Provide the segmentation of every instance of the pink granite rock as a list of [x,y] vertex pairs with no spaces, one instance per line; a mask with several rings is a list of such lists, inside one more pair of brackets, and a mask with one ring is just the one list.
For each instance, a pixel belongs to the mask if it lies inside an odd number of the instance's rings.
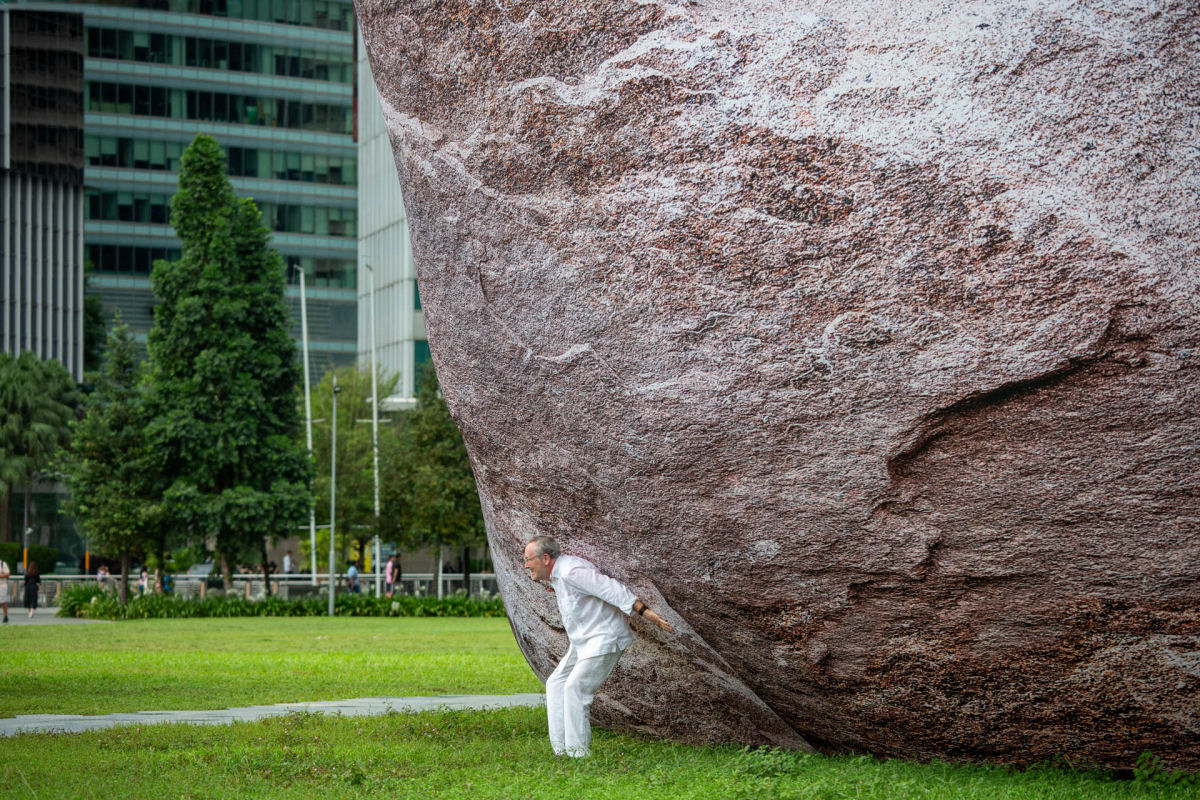
[[358,0],[359,18],[396,151],[433,357],[475,466],[502,589],[516,636],[535,671],[545,676],[566,647],[553,599],[521,572],[518,553],[529,536],[547,532],[634,587],[681,630],[670,638],[635,622],[639,637],[596,703],[603,724],[692,741],[743,741],[913,757],[1030,763],[1060,754],[1074,762],[1124,767],[1148,749],[1176,768],[1200,769],[1200,168],[1200,23],[1195,3],[696,2],[517,0]]

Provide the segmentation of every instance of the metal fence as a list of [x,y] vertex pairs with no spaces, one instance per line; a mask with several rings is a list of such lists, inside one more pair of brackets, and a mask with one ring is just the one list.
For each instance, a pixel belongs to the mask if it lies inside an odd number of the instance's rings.
[[[315,595],[327,596],[329,574],[319,574],[315,586],[310,573],[271,575],[272,594],[282,599],[296,599]],[[482,597],[499,593],[494,573],[472,573],[468,581],[462,573],[442,573],[442,595],[451,595],[464,590],[471,596]],[[39,593],[39,606],[58,606],[64,587],[97,582],[96,575],[49,575],[42,575]],[[437,575],[432,573],[404,574],[394,592],[399,595],[438,596]],[[185,599],[204,597],[215,590],[208,587],[212,580],[203,576],[182,574],[171,576],[173,593]],[[262,574],[234,574],[231,593],[252,600],[263,599],[266,595]],[[10,606],[21,607],[24,602],[23,578],[14,576],[9,579]],[[375,595],[375,573],[360,573],[358,577],[359,593]],[[335,592],[340,593],[349,591],[348,578],[343,574],[336,576]],[[105,585],[111,591],[119,591],[120,575],[112,575]],[[136,594],[136,578],[130,578],[130,592]],[[386,590],[381,576],[381,591]]]

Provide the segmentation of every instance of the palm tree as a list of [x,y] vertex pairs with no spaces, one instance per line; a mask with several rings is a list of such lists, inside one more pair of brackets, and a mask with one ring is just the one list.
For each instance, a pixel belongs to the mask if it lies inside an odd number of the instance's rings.
[[77,389],[67,370],[57,361],[43,361],[31,352],[25,351],[15,358],[7,354],[0,354],[0,540],[12,541],[10,505],[12,493],[17,486],[24,486],[24,519],[28,526],[33,483],[40,472],[48,466],[58,450],[69,441],[69,425],[79,401]]

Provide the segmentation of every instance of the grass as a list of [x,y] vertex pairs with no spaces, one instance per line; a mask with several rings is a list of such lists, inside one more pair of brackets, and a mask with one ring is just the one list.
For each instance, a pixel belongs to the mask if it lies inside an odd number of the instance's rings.
[[644,799],[855,798],[860,800],[906,798],[989,800],[1195,798],[1194,790],[1111,780],[1100,774],[1048,768],[1018,771],[997,767],[970,767],[877,760],[865,757],[823,757],[766,750],[690,747],[597,731],[593,757],[582,761],[549,758],[543,712],[537,708],[483,712],[446,712],[366,718],[324,718],[302,715],[218,727],[174,725],[132,727],[68,735],[24,735],[2,743],[4,757],[0,764],[0,794],[6,797],[71,798],[144,797],[199,798],[232,796],[247,798],[435,798],[481,800],[493,798],[635,798]]
[[237,618],[133,621],[93,625],[8,627],[0,638],[0,717],[37,713],[96,714],[158,709],[209,709],[243,705],[374,696],[418,696],[439,694],[540,692],[543,686],[521,656],[506,619],[456,618]]
[[[1148,768],[1134,781],[1119,781],[1101,773],[1049,767],[1026,770],[879,760],[861,756],[833,757],[731,747],[693,747],[596,730],[593,757],[583,761],[551,759],[543,710],[523,708],[488,712],[447,712],[356,718],[297,715],[229,726],[132,726],[78,734],[31,734],[0,740],[0,798],[212,797],[311,798],[634,798],[645,800],[795,798],[1045,800],[1181,800],[1200,797],[1200,784],[1171,784],[1169,775]],[[84,626],[14,627],[0,632],[0,716],[22,713],[91,713],[174,708],[199,708],[364,696],[540,691],[541,685],[522,659],[505,619],[238,618],[215,620],[160,620]]]

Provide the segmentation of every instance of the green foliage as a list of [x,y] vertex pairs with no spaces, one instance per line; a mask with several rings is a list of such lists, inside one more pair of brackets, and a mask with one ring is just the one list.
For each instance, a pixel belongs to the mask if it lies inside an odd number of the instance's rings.
[[[172,574],[186,573],[194,565],[203,561],[203,548],[199,545],[194,546],[177,548],[170,552],[163,554],[165,563],[164,572]],[[162,567],[158,555],[149,552],[146,559],[146,569],[152,573]]]
[[90,260],[85,265],[84,277],[83,348],[84,369],[88,372],[98,371],[103,363],[106,328],[103,316],[103,304],[101,296],[91,290],[90,281],[93,266]]
[[[237,596],[210,596],[203,599],[183,599],[175,595],[148,594],[131,600],[124,606],[108,601],[112,597],[93,583],[64,588],[59,615],[95,619],[122,620],[164,618],[299,617],[318,617],[327,615],[327,596],[316,596],[287,601],[272,597],[250,601]],[[339,616],[374,617],[504,617],[506,612],[499,597],[485,599],[456,595],[442,598],[405,596],[379,598],[355,594],[340,594],[335,597],[335,614]]]
[[223,154],[214,139],[200,134],[182,156],[178,192],[172,199],[171,221],[183,245],[178,263],[156,262],[150,282],[160,301],[147,342],[150,367],[146,400],[148,419],[146,434],[153,460],[148,471],[164,477],[163,510],[176,527],[196,540],[212,539],[228,586],[234,562],[261,559],[264,539],[288,534],[308,516],[310,466],[306,453],[295,443],[299,417],[292,398],[300,375],[284,296],[285,278],[281,256],[268,246],[269,234],[253,201],[236,199],[226,175]]
[[1133,784],[1150,788],[1159,788],[1200,789],[1200,773],[1192,774],[1181,771],[1166,770],[1160,757],[1150,752],[1145,752],[1137,759],[1133,772]]
[[[371,424],[365,421],[371,418],[371,378],[369,366],[341,368],[327,372],[311,393],[313,418],[325,421],[313,425],[313,457],[317,475],[313,487],[318,525],[329,523],[329,495],[332,440],[332,384],[335,374],[340,389],[338,401],[336,524],[338,571],[344,570],[351,541],[364,545],[375,535],[373,458]],[[382,454],[395,448],[391,445],[402,426],[393,415],[380,415],[380,487],[396,480],[396,464]],[[383,541],[403,542],[394,520],[394,515],[381,508],[381,519],[387,524],[378,530]],[[328,570],[328,529],[319,529],[317,533],[318,570]],[[398,376],[381,373],[377,377],[378,394],[382,398],[394,393]],[[307,537],[301,537],[301,562],[307,564],[309,543]],[[296,440],[305,442],[302,430]],[[304,403],[301,391],[298,403]]]
[[436,374],[431,364],[425,364],[421,376],[417,405],[386,456],[398,467],[395,478],[386,485],[384,495],[390,507],[396,509],[399,523],[412,547],[473,546],[484,541],[486,534],[474,476],[463,440],[440,393]]
[[92,603],[94,599],[106,597],[108,593],[97,583],[86,582],[65,587],[60,597],[59,616],[78,618],[86,616],[84,610]]
[[[39,572],[46,574],[53,572],[61,554],[56,548],[41,545],[31,544],[29,548],[29,560],[38,563]],[[22,542],[13,542],[9,543],[0,543],[0,558],[8,563],[14,575],[22,562],[23,546]]]
[[515,708],[486,711],[447,711],[367,717],[333,717],[302,713],[228,726],[152,725],[110,729],[65,736],[20,736],[6,742],[0,777],[6,786],[25,787],[38,798],[123,795],[134,785],[140,797],[221,796],[235,785],[240,795],[258,798],[320,797],[349,800],[378,797],[420,800],[474,800],[478,798],[692,800],[743,798],[770,800],[1194,800],[1192,788],[1142,786],[1098,772],[1062,770],[1022,772],[1001,767],[951,766],[844,756],[801,756],[798,771],[768,779],[746,774],[738,748],[693,746],[594,729],[593,755],[587,759],[551,758],[543,708]]
[[129,329],[118,316],[107,341],[107,354],[101,373],[94,377],[94,390],[86,402],[84,418],[74,425],[72,444],[60,467],[70,491],[67,507],[89,539],[89,549],[103,555],[121,559],[127,575],[130,558],[153,550],[160,537],[165,534],[157,493],[161,489],[148,466],[149,454],[144,433],[146,418],[135,345]]
[[55,360],[43,360],[25,350],[15,358],[6,353],[0,353],[0,541],[14,539],[11,533],[9,505],[14,487],[25,486],[26,511],[30,500],[30,491],[34,478],[50,465],[58,450],[68,442],[70,434],[69,426],[80,398],[73,380],[63,365]]

